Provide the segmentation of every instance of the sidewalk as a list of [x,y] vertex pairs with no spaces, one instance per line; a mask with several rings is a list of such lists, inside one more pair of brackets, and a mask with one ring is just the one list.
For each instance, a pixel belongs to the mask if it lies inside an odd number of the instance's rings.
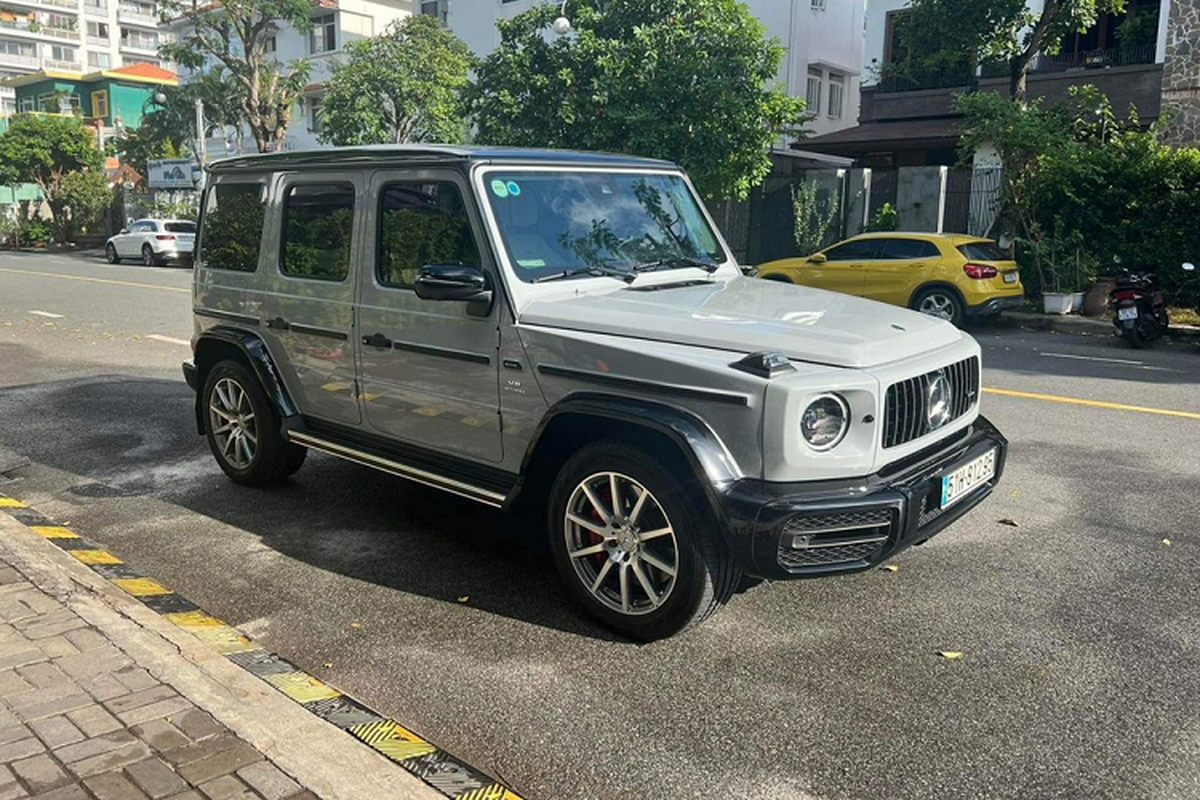
[[73,558],[0,509],[0,799],[34,797],[45,800],[163,798],[268,798],[272,800],[379,796],[417,800],[445,796],[331,725],[316,718],[185,631],[170,625]]

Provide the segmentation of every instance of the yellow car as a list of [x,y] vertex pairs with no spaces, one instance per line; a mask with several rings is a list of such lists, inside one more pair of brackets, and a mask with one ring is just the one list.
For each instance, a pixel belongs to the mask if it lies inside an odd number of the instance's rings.
[[887,232],[858,235],[808,257],[777,260],[758,266],[758,278],[793,283],[850,294],[918,310],[960,325],[967,316],[986,316],[1022,306],[1024,293],[1017,264],[991,240],[966,235]]

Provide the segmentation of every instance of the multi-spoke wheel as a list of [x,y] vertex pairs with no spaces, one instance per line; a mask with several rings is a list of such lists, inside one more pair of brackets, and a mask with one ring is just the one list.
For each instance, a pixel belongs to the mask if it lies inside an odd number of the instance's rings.
[[120,258],[114,244],[110,242],[106,244],[105,252],[107,263],[116,264],[120,263]]
[[963,304],[954,291],[944,288],[932,288],[924,291],[914,299],[913,307],[922,313],[942,319],[957,325],[961,325],[964,315]]
[[144,266],[155,266],[158,262],[158,258],[149,244],[144,244],[141,251],[142,255],[142,262]]
[[221,468],[236,482],[250,484],[260,484],[281,480],[296,471],[302,464],[307,450],[285,440],[280,430],[280,422],[256,378],[244,365],[233,361],[222,361],[209,371],[202,396],[206,434],[212,451]]
[[649,640],[667,637],[707,617],[726,601],[737,584],[738,574],[719,540],[711,515],[684,486],[689,482],[643,450],[621,442],[600,442],[583,448],[566,462],[555,481],[550,504],[551,547],[558,567],[571,593],[595,616],[610,627],[638,639]]

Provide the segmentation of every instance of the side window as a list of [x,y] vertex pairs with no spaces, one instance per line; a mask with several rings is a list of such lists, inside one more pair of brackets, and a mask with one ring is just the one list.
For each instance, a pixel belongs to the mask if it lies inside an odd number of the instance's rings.
[[883,244],[883,258],[897,260],[913,260],[937,257],[940,253],[933,243],[927,241],[911,239],[886,239]]
[[849,242],[831,249],[825,254],[828,261],[835,262],[873,259],[877,257],[877,240],[862,240]]
[[355,191],[350,183],[298,185],[289,188],[284,202],[283,217],[283,232],[280,259],[280,268],[284,275],[331,281],[344,281],[348,275],[353,224]]
[[206,268],[244,272],[254,272],[257,268],[264,222],[264,187],[258,183],[219,183],[208,192],[203,222],[200,247],[200,260]]
[[381,285],[399,288],[412,288],[421,267],[433,264],[481,265],[479,252],[458,186],[448,182],[404,182],[387,184],[380,194],[377,275]]

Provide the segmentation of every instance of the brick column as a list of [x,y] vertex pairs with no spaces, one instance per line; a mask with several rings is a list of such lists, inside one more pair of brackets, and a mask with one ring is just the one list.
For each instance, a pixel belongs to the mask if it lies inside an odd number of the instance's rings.
[[1170,4],[1163,85],[1163,113],[1170,115],[1162,135],[1167,143],[1182,146],[1200,146],[1200,0],[1172,0]]

